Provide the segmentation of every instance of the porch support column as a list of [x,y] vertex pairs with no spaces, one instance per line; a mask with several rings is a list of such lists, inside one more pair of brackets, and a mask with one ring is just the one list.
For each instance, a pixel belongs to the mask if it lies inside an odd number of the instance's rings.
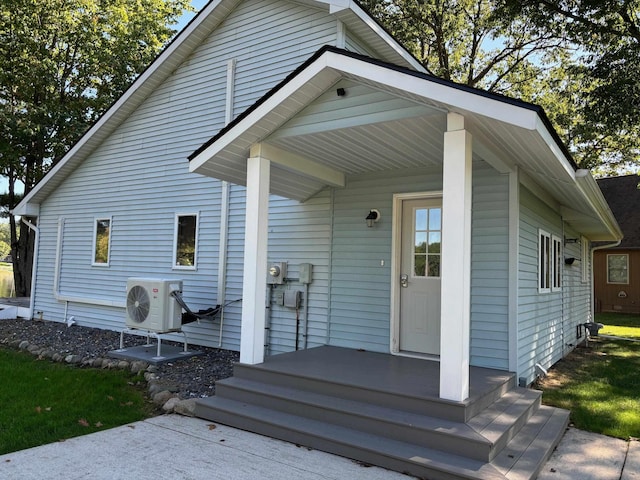
[[447,131],[444,135],[442,240],[441,291],[441,333],[440,364],[440,398],[462,402],[469,396],[470,330],[471,219],[472,171],[472,135],[464,129],[464,117],[455,113],[449,113],[447,119]]
[[267,263],[268,220],[270,169],[270,161],[262,157],[258,156],[247,159],[246,209],[245,232],[243,289],[240,346],[240,362],[247,364],[257,364],[264,362],[265,344],[265,327],[266,311],[265,306]]

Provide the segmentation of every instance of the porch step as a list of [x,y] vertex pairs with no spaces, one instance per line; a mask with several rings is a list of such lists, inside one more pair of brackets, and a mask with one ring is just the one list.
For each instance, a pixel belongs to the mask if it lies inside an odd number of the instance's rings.
[[[234,378],[239,378],[312,392],[330,395],[336,394],[341,398],[395,408],[402,411],[416,413],[459,422],[465,422],[478,414],[515,387],[515,375],[506,373],[498,378],[494,378],[490,388],[481,389],[482,394],[463,402],[454,402],[441,399],[436,396],[418,395],[406,392],[402,395],[398,395],[399,390],[387,384],[383,378],[373,381],[369,378],[357,378],[349,377],[342,380],[340,375],[327,377],[324,371],[317,375],[313,370],[302,371],[283,369],[282,364],[288,367],[290,363],[283,361],[289,354],[282,354],[271,358],[269,362],[256,365],[238,364],[234,365]],[[370,362],[370,368],[366,371],[375,376],[377,356],[385,357],[385,355],[366,352],[366,362]],[[336,371],[349,364],[336,362]],[[393,361],[415,360],[397,357]],[[331,353],[340,354],[340,349],[332,349]],[[322,350],[324,346],[312,350]]]
[[530,480],[535,478],[565,431],[568,421],[568,412],[543,406],[496,457],[493,462],[486,462],[417,445],[413,443],[364,432],[350,426],[342,426],[235,400],[215,396],[198,401],[196,411],[197,416],[246,430],[365,462],[430,480],[474,479],[491,480]]
[[468,479],[504,480],[504,476],[494,467],[483,462],[422,447],[409,443],[367,433],[351,428],[337,425],[220,397],[214,396],[197,403],[196,415],[211,420],[286,441],[354,459],[393,470],[435,480]]
[[471,367],[469,398],[462,403],[439,399],[439,365],[435,362],[332,347],[319,347],[312,349],[269,357],[264,363],[257,365],[236,364],[233,376],[216,384],[216,396],[197,401],[195,414],[202,418],[377,465],[430,480],[475,479],[529,480],[535,478],[564,432],[568,421],[568,411],[541,406],[541,392],[516,387],[513,373]]
[[252,404],[278,411],[338,425],[347,425],[360,431],[414,444],[487,462],[491,460],[499,450],[503,448],[540,405],[540,393],[522,388],[507,393],[473,421],[468,424],[416,413],[373,403],[353,400],[331,395],[237,377],[232,378],[217,383],[217,396],[247,404]]

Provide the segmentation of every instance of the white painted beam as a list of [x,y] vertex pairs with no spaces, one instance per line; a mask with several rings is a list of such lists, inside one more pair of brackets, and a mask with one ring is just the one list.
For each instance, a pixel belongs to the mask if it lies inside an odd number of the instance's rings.
[[267,263],[268,220],[270,163],[267,159],[259,157],[251,157],[247,161],[246,216],[245,231],[244,264],[240,351],[240,363],[256,364],[264,362],[266,314],[265,308]]
[[258,143],[251,146],[250,155],[253,157],[261,157],[266,159],[284,169],[319,181],[327,185],[335,187],[345,187],[345,175],[341,172],[311,160],[301,155],[284,150],[266,143]]
[[442,256],[441,287],[441,315],[440,398],[460,402],[469,397],[470,330],[471,223],[472,169],[472,137],[464,128],[464,116],[449,112],[447,120],[447,131],[444,135],[443,182]]

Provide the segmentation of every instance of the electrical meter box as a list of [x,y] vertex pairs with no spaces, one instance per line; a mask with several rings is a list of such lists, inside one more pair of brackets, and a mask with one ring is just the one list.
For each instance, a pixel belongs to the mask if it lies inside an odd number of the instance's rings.
[[299,266],[299,282],[303,284],[310,284],[312,281],[312,275],[313,265],[310,263],[301,263]]
[[267,284],[283,284],[287,273],[287,262],[274,262],[269,265],[267,273]]

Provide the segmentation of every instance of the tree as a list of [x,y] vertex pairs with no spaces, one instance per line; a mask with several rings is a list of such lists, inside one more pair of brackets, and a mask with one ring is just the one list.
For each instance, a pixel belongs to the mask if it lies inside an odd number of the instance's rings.
[[511,18],[507,21],[495,14],[495,0],[363,0],[365,7],[411,52],[418,58],[428,72],[436,76],[488,91],[500,93],[519,89],[538,77],[558,50],[564,48],[564,42],[553,34],[542,33],[536,28],[532,28],[525,18]]
[[[88,128],[148,65],[175,31],[171,28],[189,4],[189,0],[0,0],[0,173],[8,179],[9,189],[3,209],[12,209],[21,200],[15,189],[17,181],[24,184],[24,194],[28,193],[36,184]],[[11,240],[17,296],[29,294],[34,234],[29,227],[21,222],[19,233],[14,216],[10,216]]]
[[525,15],[534,26],[549,35],[570,40],[577,48],[572,64],[566,69],[581,93],[577,109],[579,116],[573,127],[571,145],[582,166],[589,167],[601,167],[606,172],[625,167],[638,168],[640,156],[640,125],[637,114],[640,103],[640,0],[504,0],[499,9],[500,14],[506,18],[520,18]]

